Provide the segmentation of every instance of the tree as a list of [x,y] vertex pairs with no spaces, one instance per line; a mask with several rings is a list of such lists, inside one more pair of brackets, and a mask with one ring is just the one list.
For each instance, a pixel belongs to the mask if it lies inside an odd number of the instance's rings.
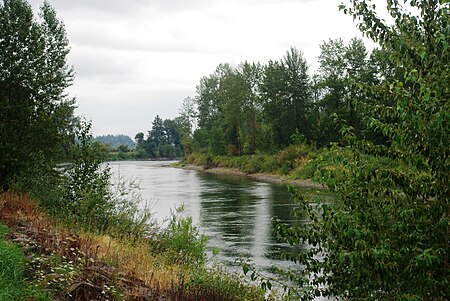
[[261,97],[261,93],[260,89],[263,69],[260,63],[253,63],[245,62],[240,64],[237,71],[241,79],[242,101],[241,124],[240,129],[241,139],[241,148],[240,153],[247,154],[252,154],[256,151],[258,147],[262,150],[266,147],[272,145],[266,140],[261,142],[262,130],[262,124],[263,120],[262,116]]
[[277,146],[285,146],[291,143],[290,138],[297,130],[311,140],[310,121],[312,102],[310,84],[307,63],[303,57],[303,53],[295,48],[291,48],[285,55],[282,61],[269,61],[264,71],[264,77],[261,85],[262,103],[265,116],[267,120],[273,128]]
[[163,122],[163,121],[158,114],[153,121],[151,130],[148,133],[148,137],[145,146],[148,155],[153,158],[160,157],[160,147],[167,143],[167,138]]
[[30,169],[44,168],[51,169],[61,153],[61,145],[67,137],[73,117],[74,101],[68,98],[65,92],[66,88],[71,85],[73,78],[73,70],[65,63],[69,48],[64,26],[57,18],[54,10],[46,1],[41,8],[41,19],[40,23],[34,20],[31,6],[25,0],[4,0],[0,8],[0,146],[0,186],[7,188],[9,183],[20,174],[31,172]]
[[367,51],[362,40],[354,38],[346,46],[342,39],[330,40],[320,45],[321,53],[319,56],[319,79],[317,85],[321,97],[317,104],[316,109],[319,115],[318,134],[317,140],[319,145],[327,145],[331,142],[337,142],[341,141],[339,134],[339,127],[345,124],[354,128],[362,136],[365,132],[361,122],[361,113],[358,109],[362,103],[367,102],[366,98],[358,92],[357,83],[363,83],[367,84],[372,82],[372,74],[369,67],[367,56]]
[[182,107],[180,111],[180,116],[176,117],[176,122],[178,125],[178,130],[180,134],[180,142],[183,148],[183,153],[190,154],[192,150],[193,138],[193,132],[196,127],[196,121],[197,113],[195,107],[195,101],[192,97],[188,97],[183,100]]
[[379,43],[381,48],[389,54],[389,61],[405,72],[404,80],[392,80],[388,77],[376,84],[362,86],[360,91],[369,97],[390,98],[394,103],[368,103],[366,107],[369,124],[389,137],[391,144],[381,145],[358,139],[349,127],[343,130],[351,146],[352,156],[346,164],[343,176],[337,180],[337,205],[323,204],[316,207],[305,201],[300,203],[310,217],[310,223],[303,227],[279,227],[286,240],[294,244],[309,244],[308,250],[291,256],[304,264],[305,269],[296,274],[304,286],[303,299],[310,299],[320,294],[344,300],[446,300],[450,299],[449,233],[450,229],[449,152],[450,89],[448,84],[450,77],[450,1],[387,1],[387,8],[394,21],[390,26],[378,16],[375,7],[370,5],[370,1],[352,0],[349,6],[342,5],[341,9],[357,20],[359,29],[366,35]]

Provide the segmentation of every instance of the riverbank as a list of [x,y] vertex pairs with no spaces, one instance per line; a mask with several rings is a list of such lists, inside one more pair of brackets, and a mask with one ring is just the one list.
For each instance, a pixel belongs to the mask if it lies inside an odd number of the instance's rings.
[[323,157],[328,157],[329,155],[326,150],[318,149],[308,145],[297,144],[299,145],[291,145],[274,153],[257,153],[249,155],[241,155],[237,156],[225,155],[212,155],[207,153],[195,152],[187,155],[181,165],[189,169],[194,169],[210,173],[225,174],[233,174],[246,177],[258,181],[291,185],[315,189],[327,189],[333,183],[329,181],[331,177],[322,174],[323,171],[328,172],[326,165],[334,166],[334,162],[322,162]]
[[[0,241],[12,246],[23,260],[11,263],[12,268],[19,271],[18,279],[27,287],[38,288],[23,293],[19,299],[1,293],[7,291],[0,275],[0,301],[19,300],[32,300],[38,290],[43,297],[35,300],[47,301],[56,300],[157,300],[161,301],[178,300],[264,300],[264,292],[259,288],[243,283],[239,275],[228,275],[219,270],[209,269],[202,262],[194,263],[186,261],[183,252],[174,252],[171,247],[160,241],[160,236],[131,239],[127,237],[115,237],[110,235],[88,231],[75,224],[67,224],[63,221],[50,216],[42,210],[37,202],[28,197],[11,192],[0,193],[0,225],[7,225],[9,233],[3,236]],[[182,221],[174,222],[180,228],[174,227],[167,234],[174,244],[192,244],[192,226]],[[181,234],[189,236],[190,241],[183,242]]]
[[175,166],[185,169],[198,171],[212,174],[227,175],[239,176],[248,178],[252,180],[263,182],[279,184],[283,184],[297,186],[305,188],[318,189],[327,189],[327,186],[321,184],[313,181],[310,179],[303,180],[301,179],[290,179],[285,176],[271,174],[261,173],[248,173],[235,168],[219,167],[215,167],[209,168],[202,166],[191,164],[181,164]]

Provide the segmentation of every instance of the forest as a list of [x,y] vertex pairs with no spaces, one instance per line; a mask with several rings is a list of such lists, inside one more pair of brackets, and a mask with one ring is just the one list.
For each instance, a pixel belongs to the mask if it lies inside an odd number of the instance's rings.
[[[362,34],[377,44],[376,49],[368,50],[361,39],[324,41],[320,46],[319,69],[312,74],[301,50],[291,46],[281,58],[264,63],[244,61],[236,65],[221,63],[212,73],[201,78],[195,96],[185,98],[179,116],[173,120],[156,117],[146,135],[142,132],[135,134],[135,150],[122,147],[122,159],[180,158],[209,167],[226,163],[254,172],[280,170],[283,175],[301,164],[303,173],[326,185],[335,195],[334,203],[318,202],[293,187],[289,188],[298,205],[293,216],[298,222],[289,225],[274,220],[278,239],[294,248],[282,256],[300,264],[302,268],[282,271],[289,279],[290,290],[282,297],[286,300],[313,300],[318,296],[342,300],[448,300],[450,295],[450,185],[449,181],[450,59],[450,0],[402,1],[386,0],[386,8],[393,22],[386,22],[368,0],[351,0],[338,8],[352,19]],[[112,190],[110,170],[104,165],[105,149],[92,139],[91,124],[73,113],[77,102],[66,93],[75,78],[74,69],[66,63],[70,46],[63,23],[49,3],[44,2],[37,17],[26,0],[3,0],[0,4],[0,253],[0,300],[64,300],[78,290],[110,300],[132,300],[136,289],[179,300],[264,300],[272,282],[263,280],[256,286],[242,284],[234,277],[206,267],[205,240],[190,219],[172,216],[166,229],[154,224],[148,208],[142,208],[142,201],[133,191],[133,185],[119,184]],[[17,241],[29,242],[34,247],[16,246]],[[33,267],[34,274],[27,276],[25,264]],[[244,273],[256,274],[244,265]]]

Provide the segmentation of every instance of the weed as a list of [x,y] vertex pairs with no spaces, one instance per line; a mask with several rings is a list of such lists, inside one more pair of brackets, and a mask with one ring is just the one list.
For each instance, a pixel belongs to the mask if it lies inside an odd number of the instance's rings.
[[178,214],[183,210],[179,208],[174,212],[172,212],[168,226],[159,234],[159,246],[156,248],[160,250],[165,250],[169,262],[174,263],[192,265],[203,265],[206,260],[206,256],[205,249],[207,240],[206,236],[200,234],[198,228],[194,226],[191,217],[182,217]]
[[21,249],[17,246],[7,242],[4,239],[5,235],[10,231],[5,225],[0,224],[0,301],[21,300],[27,300],[31,299],[41,301],[50,300],[49,296],[44,291],[38,287],[34,287],[25,282],[25,278],[24,274],[25,268],[25,257]]

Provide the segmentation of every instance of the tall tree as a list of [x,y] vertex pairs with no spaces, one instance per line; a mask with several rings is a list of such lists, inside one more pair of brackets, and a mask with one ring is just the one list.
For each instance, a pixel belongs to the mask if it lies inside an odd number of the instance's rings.
[[342,39],[330,40],[320,45],[321,53],[319,56],[319,80],[317,86],[320,91],[321,98],[317,104],[317,108],[319,115],[319,127],[317,140],[320,145],[326,145],[330,142],[336,142],[340,141],[339,128],[345,124],[356,129],[357,132],[363,134],[363,129],[360,120],[361,112],[357,111],[357,104],[365,102],[366,98],[358,92],[357,83],[363,83],[368,84],[372,82],[372,75],[369,68],[367,51],[362,40],[354,38],[346,46]]
[[[303,208],[310,214],[311,220],[308,226],[283,229],[288,242],[311,245],[307,252],[292,255],[304,264],[305,269],[299,273],[300,279],[310,287],[304,290],[304,299],[311,299],[320,294],[334,297],[339,300],[450,300],[450,268],[449,264],[450,238],[449,142],[450,98],[450,4],[449,0],[403,1],[387,0],[387,8],[394,22],[387,24],[377,13],[375,6],[370,5],[370,1],[352,0],[349,6],[342,5],[341,9],[353,16],[362,32],[375,41],[389,54],[389,61],[405,73],[404,80],[388,78],[375,84],[362,86],[361,92],[369,97],[390,98],[392,103],[369,102],[367,106],[370,124],[390,138],[391,144],[381,145],[358,139],[351,129],[347,129],[346,136],[351,146],[352,156],[347,163],[342,177],[338,179],[336,205],[324,204],[318,208],[302,201]],[[378,164],[372,164],[375,156]]]
[[259,148],[263,151],[266,145],[271,143],[268,141],[261,141],[265,138],[261,138],[262,134],[262,117],[261,94],[260,89],[263,69],[260,63],[251,63],[245,62],[239,65],[238,70],[239,76],[241,77],[243,94],[241,125],[241,140],[242,148],[241,152],[245,154],[252,154]]
[[192,97],[188,97],[183,100],[182,108],[180,110],[180,116],[176,118],[181,139],[181,144],[183,147],[183,151],[186,155],[192,152],[193,144],[193,133],[197,127],[196,120],[198,114],[195,107],[195,101]]
[[25,0],[4,0],[0,7],[0,151],[2,155],[0,159],[0,186],[7,187],[9,182],[13,177],[30,169],[40,166],[52,167],[47,163],[55,161],[61,144],[66,137],[73,115],[74,101],[67,98],[65,91],[73,79],[73,71],[67,64],[66,59],[69,49],[68,42],[63,24],[57,18],[55,12],[46,1],[41,8],[41,22],[36,22],[31,6]]
[[285,146],[290,144],[292,135],[297,131],[311,139],[310,124],[311,108],[312,102],[310,84],[307,63],[300,51],[295,48],[291,48],[286,54],[281,61],[270,61],[265,68],[263,80],[261,85],[262,103],[266,118],[272,126],[277,146]]

